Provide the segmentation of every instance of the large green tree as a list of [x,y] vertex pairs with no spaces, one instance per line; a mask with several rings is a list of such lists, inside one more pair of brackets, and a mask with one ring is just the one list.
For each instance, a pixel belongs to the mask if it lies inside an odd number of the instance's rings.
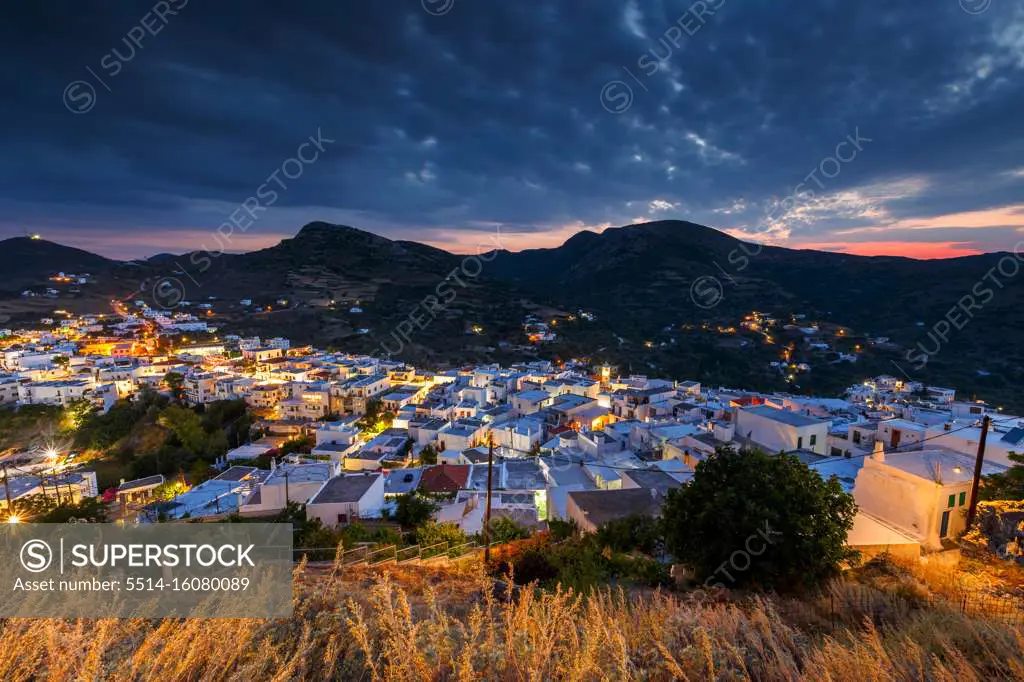
[[692,482],[669,493],[662,511],[667,549],[706,585],[731,587],[753,585],[786,589],[817,584],[838,572],[841,563],[852,555],[845,543],[856,513],[856,505],[834,476],[826,481],[795,457],[784,455],[770,456],[757,449],[723,449],[697,465]]

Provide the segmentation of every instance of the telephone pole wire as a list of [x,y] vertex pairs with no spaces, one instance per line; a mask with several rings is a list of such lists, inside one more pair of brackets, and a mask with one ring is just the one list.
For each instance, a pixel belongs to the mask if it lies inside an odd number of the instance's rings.
[[484,558],[485,564],[490,562],[490,530],[492,498],[493,458],[493,436],[489,437],[488,460],[488,467],[487,486],[485,516],[483,529],[485,546],[484,551]]
[[969,531],[974,520],[977,504],[977,500],[988,431],[991,421],[989,416],[985,415],[982,421],[982,425],[973,478],[969,507],[966,522],[966,530]]

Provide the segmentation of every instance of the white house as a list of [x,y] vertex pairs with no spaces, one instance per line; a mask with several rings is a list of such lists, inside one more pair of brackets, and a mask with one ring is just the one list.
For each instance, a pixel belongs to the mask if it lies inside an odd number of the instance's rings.
[[803,415],[793,412],[761,405],[737,410],[736,415],[736,436],[748,439],[761,446],[770,453],[787,452],[803,449],[825,456],[830,425],[829,421]]
[[283,510],[288,502],[300,504],[306,503],[334,473],[334,465],[327,463],[313,463],[311,464],[283,464],[275,468],[271,473],[239,506],[239,512],[244,515],[263,514]]
[[[941,448],[903,452],[885,453],[881,443],[877,441],[874,454],[864,459],[854,483],[853,494],[859,508],[905,531],[927,548],[940,549],[943,540],[954,538],[965,529],[975,461],[971,457]],[[988,475],[1004,471],[1004,467],[985,463],[981,474]]]
[[882,442],[886,449],[897,448],[904,450],[920,448],[926,436],[927,426],[922,424],[902,419],[889,419],[878,422],[876,433],[876,439]]
[[74,401],[80,399],[88,398],[94,387],[92,381],[81,379],[68,379],[33,382],[27,382],[19,384],[19,401],[23,404],[44,404],[65,406]]
[[[1024,454],[1024,420],[993,423],[986,439],[985,461],[1005,466],[1011,466],[1015,463],[1009,458],[1009,454]],[[930,446],[940,446],[972,457],[976,455],[981,435],[981,426],[969,425],[962,422],[948,422],[943,424],[928,427],[926,435]]]
[[362,473],[338,476],[326,481],[306,506],[307,519],[319,519],[326,527],[347,524],[360,519],[379,517],[384,506],[385,479],[381,473]]
[[553,397],[547,391],[541,390],[527,390],[514,394],[511,398],[511,402],[515,410],[521,415],[527,415],[532,414],[549,405],[553,402]]

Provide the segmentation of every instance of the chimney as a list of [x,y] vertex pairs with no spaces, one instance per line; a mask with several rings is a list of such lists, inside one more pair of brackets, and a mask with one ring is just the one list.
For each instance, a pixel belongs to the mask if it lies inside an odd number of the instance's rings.
[[880,440],[876,440],[874,444],[874,449],[872,455],[872,459],[881,462],[885,462],[884,448],[883,444]]

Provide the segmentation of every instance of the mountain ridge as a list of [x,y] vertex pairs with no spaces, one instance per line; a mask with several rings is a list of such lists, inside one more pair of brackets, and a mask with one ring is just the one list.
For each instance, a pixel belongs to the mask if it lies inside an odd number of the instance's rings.
[[[179,300],[216,300],[218,312],[239,332],[292,336],[299,342],[371,352],[384,341],[396,347],[396,331],[427,314],[428,322],[402,335],[403,359],[422,362],[492,359],[496,348],[525,353],[522,323],[528,314],[550,319],[586,308],[601,321],[585,328],[560,327],[556,344],[533,350],[570,357],[602,352],[610,360],[641,363],[671,374],[754,380],[769,364],[763,352],[729,351],[721,339],[684,337],[679,330],[704,325],[733,327],[754,309],[786,321],[792,315],[856,329],[861,343],[884,336],[896,344],[877,371],[909,371],[906,351],[929,340],[934,327],[979,293],[978,285],[1007,254],[1003,252],[930,260],[891,256],[867,256],[749,243],[709,227],[683,221],[659,221],[576,233],[559,246],[519,251],[497,250],[481,255],[479,270],[459,273],[468,257],[414,241],[394,240],[349,226],[314,221],[274,246],[240,254],[196,252],[123,263],[40,240],[0,242],[0,271],[15,256],[20,277],[35,267],[36,285],[58,270],[74,270],[85,262],[98,278],[97,292],[108,297],[154,299],[154,284],[168,278],[182,291]],[[1024,347],[1012,341],[1024,337],[1024,288],[1012,277],[974,304],[966,323],[947,334],[922,380],[974,387],[989,385],[1007,391],[1024,380]],[[425,300],[450,298],[441,313],[425,311]],[[857,365],[837,374],[845,380],[868,370]],[[726,364],[739,362],[744,371],[730,373]],[[636,349],[649,342],[651,360]],[[242,299],[254,300],[251,309],[238,304]],[[21,290],[9,286],[7,294],[16,297]],[[281,301],[287,301],[287,315],[281,316]]]

